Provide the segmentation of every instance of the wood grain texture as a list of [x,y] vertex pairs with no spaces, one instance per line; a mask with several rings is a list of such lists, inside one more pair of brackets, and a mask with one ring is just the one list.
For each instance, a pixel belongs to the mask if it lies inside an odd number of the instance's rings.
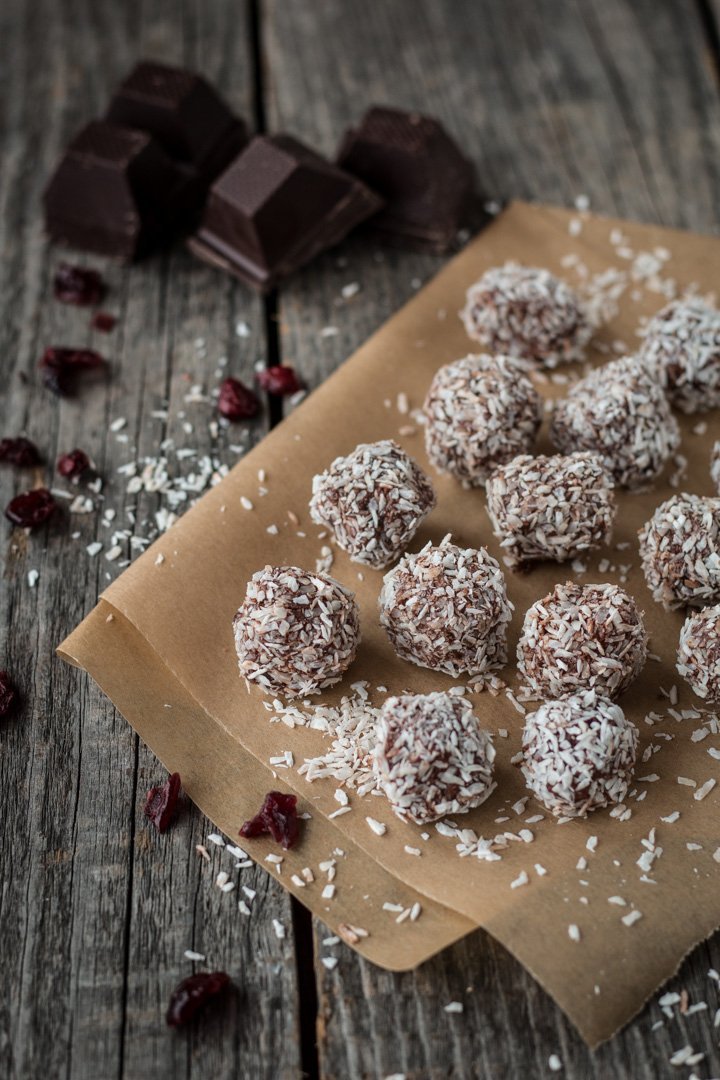
[[[51,479],[56,455],[79,444],[92,456],[105,480],[106,505],[118,510],[111,528],[102,524],[102,499],[93,514],[71,516],[29,537],[4,522],[0,665],[12,670],[23,692],[24,708],[0,733],[0,945],[3,977],[0,993],[0,1075],[12,1077],[233,1076],[298,1076],[297,989],[291,909],[286,893],[262,870],[242,870],[242,881],[259,891],[251,919],[239,914],[236,894],[223,894],[212,885],[219,859],[211,867],[194,853],[211,826],[188,807],[174,830],[160,838],[141,815],[144,793],[164,771],[92,684],[54,658],[54,647],[81,618],[130,552],[126,541],[118,563],[87,556],[85,546],[98,538],[107,550],[115,527],[143,536],[160,502],[155,495],[128,496],[116,468],[132,459],[158,455],[162,439],[234,463],[233,445],[254,442],[267,429],[267,418],[213,436],[208,429],[211,407],[184,402],[191,385],[213,388],[220,356],[228,357],[227,371],[249,379],[266,352],[262,304],[235,283],[194,262],[181,250],[128,270],[89,256],[81,262],[101,267],[111,286],[105,308],[121,316],[112,335],[90,334],[88,311],[65,307],[51,299],[52,271],[65,253],[47,250],[42,234],[40,193],[61,145],[87,119],[104,109],[110,89],[141,54],[194,65],[215,79],[239,113],[252,117],[252,71],[246,5],[147,4],[11,3],[0,11],[0,123],[4,166],[0,172],[0,338],[3,392],[0,396],[1,434],[28,432],[46,456],[47,467],[25,477],[3,467],[0,477],[2,506],[20,488]],[[182,955],[187,947],[206,954],[208,964],[231,972],[238,991],[212,1022],[188,1034],[171,1034],[163,1022],[169,992],[193,967]],[[112,376],[85,388],[77,399],[58,401],[40,387],[35,367],[41,348],[50,344],[92,344],[109,356]],[[109,422],[121,416],[128,422],[120,434],[108,431]],[[271,918],[286,925],[287,938],[279,942]],[[252,328],[246,339],[234,333],[240,318]],[[26,582],[30,568],[41,574],[34,590]],[[168,422],[150,415],[166,408]]]
[[[716,230],[720,188],[720,101],[712,59],[700,18],[682,2],[558,2],[449,5],[422,0],[409,5],[372,3],[353,8],[339,0],[321,5],[269,1],[265,6],[266,68],[270,76],[269,115],[272,126],[289,129],[327,153],[369,104],[386,102],[421,109],[441,118],[475,160],[484,192],[499,199],[516,196],[566,204],[585,193],[595,210],[706,231]],[[324,948],[325,927],[315,925],[320,1005],[318,1033],[321,1073],[326,1078],[380,1077],[401,1072],[412,1078],[549,1076],[549,1055],[560,1055],[564,1076],[653,1080],[677,1073],[667,1059],[686,1043],[705,1053],[707,1076],[720,1073],[720,1056],[709,1020],[718,1004],[717,987],[706,974],[720,959],[720,936],[696,949],[671,986],[688,990],[691,1001],[707,1000],[711,1011],[650,1031],[662,1014],[653,1004],[618,1037],[592,1055],[534,979],[485,934],[477,933],[413,973],[396,975],[378,971],[343,947]],[[436,268],[438,260],[411,254],[377,253],[372,242],[354,239],[308,268],[281,291],[279,314],[282,350],[312,385],[321,380]],[[345,302],[339,288],[350,280],[360,283],[362,292]],[[456,999],[465,1005],[461,1016],[444,1013],[443,1005]],[[329,952],[341,957],[332,973],[320,961]],[[325,325],[338,325],[337,336],[322,337]]]

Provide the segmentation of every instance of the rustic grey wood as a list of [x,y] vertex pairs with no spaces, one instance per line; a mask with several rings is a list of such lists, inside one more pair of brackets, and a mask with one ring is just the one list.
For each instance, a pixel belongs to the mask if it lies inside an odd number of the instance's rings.
[[[720,189],[720,100],[713,58],[698,11],[678,0],[620,0],[526,3],[521,0],[455,5],[419,0],[411,4],[282,3],[275,0],[265,6],[266,65],[270,75],[270,121],[328,152],[369,102],[389,102],[425,110],[443,119],[475,161],[486,194],[500,199],[516,196],[566,204],[585,193],[596,210],[705,231],[716,230]],[[533,979],[486,935],[479,932],[412,974],[396,975],[378,971],[344,947],[333,973],[322,967],[324,925],[316,923],[317,978],[320,985],[319,1046],[321,1075],[330,1078],[380,1077],[397,1072],[416,1078],[548,1076],[548,1056],[559,1054],[564,1076],[653,1080],[676,1075],[668,1056],[687,1043],[708,1055],[698,1075],[719,1075],[720,1057],[710,1020],[718,1002],[717,985],[708,979],[708,969],[720,963],[720,936],[694,951],[671,986],[688,990],[691,1001],[707,1000],[712,1011],[650,1031],[661,1010],[652,1005],[621,1034],[593,1055]],[[410,254],[376,254],[372,243],[354,240],[313,265],[281,291],[280,304],[281,347],[312,385],[321,380],[439,265],[439,260]],[[361,283],[362,293],[344,303],[339,287],[350,281]],[[463,1016],[445,1015],[441,1006],[454,999],[465,1003]],[[321,328],[337,323],[340,335],[322,339]]]
[[[717,38],[710,31],[718,0],[549,0],[455,1],[245,0],[181,1],[6,0],[0,7],[0,435],[25,430],[46,452],[49,466],[24,478],[0,469],[0,504],[49,473],[57,453],[79,444],[92,454],[109,487],[108,504],[137,510],[139,536],[155,499],[124,496],[115,469],[132,456],[155,455],[161,438],[233,461],[232,445],[258,438],[268,418],[214,438],[207,429],[208,409],[183,401],[191,384],[215,385],[217,360],[227,355],[229,372],[250,378],[254,363],[275,355],[276,342],[266,337],[266,307],[236,283],[190,260],[182,250],[134,269],[106,268],[112,288],[106,307],[122,316],[113,335],[89,335],[86,314],[50,300],[51,272],[61,256],[42,241],[40,189],[65,138],[103,104],[112,83],[142,54],[193,64],[215,78],[240,113],[262,115],[330,153],[345,126],[375,100],[417,107],[440,115],[475,159],[488,196],[516,195],[566,203],[586,192],[596,209],[708,231],[717,228],[720,135]],[[717,1049],[703,1013],[651,1033],[656,1006],[593,1056],[535,982],[486,935],[476,934],[410,975],[380,973],[343,947],[334,973],[322,967],[324,927],[315,925],[316,971],[305,955],[307,920],[297,919],[279,884],[259,869],[241,872],[259,896],[250,920],[210,883],[219,866],[194,854],[210,825],[190,807],[162,839],[142,819],[142,794],[164,771],[89,680],[54,660],[53,649],[122,567],[84,554],[87,542],[110,539],[99,509],[28,537],[2,524],[0,666],[11,667],[24,693],[23,711],[0,729],[0,1076],[15,1077],[292,1077],[315,1071],[312,1014],[317,979],[319,1070],[326,1077],[546,1076],[548,1054],[559,1053],[567,1077],[651,1078],[675,1075],[666,1058],[686,1041],[709,1055],[698,1075],[720,1075]],[[320,381],[441,264],[435,257],[380,251],[356,237],[303,272],[280,293],[277,325],[281,359],[295,362],[311,386]],[[189,969],[186,947],[232,972],[238,990],[223,1011],[187,1035],[170,1035],[161,1021],[169,990]],[[95,342],[112,359],[112,377],[88,388],[76,402],[58,402],[39,388],[34,362],[46,343]],[[717,1007],[717,990],[706,971],[720,965],[718,936],[695,951],[672,984]],[[463,1016],[447,1016],[440,1006],[453,998],[465,1001]],[[340,286],[358,281],[358,296],[343,301]],[[258,16],[262,57],[255,55],[252,27]],[[238,318],[252,327],[249,339],[233,333]],[[126,416],[124,432],[110,433],[109,421]],[[271,919],[284,923],[288,937],[278,942]],[[168,424],[150,415],[168,404]],[[30,568],[41,572],[34,590],[26,578]],[[300,1002],[311,1009],[301,1034]],[[319,336],[331,324],[337,336]]]

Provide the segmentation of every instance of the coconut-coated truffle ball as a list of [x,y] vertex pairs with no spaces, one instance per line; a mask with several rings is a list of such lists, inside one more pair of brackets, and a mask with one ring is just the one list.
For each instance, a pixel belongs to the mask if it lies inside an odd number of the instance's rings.
[[501,356],[469,356],[440,368],[433,379],[424,405],[426,450],[431,461],[439,472],[452,474],[466,487],[481,486],[496,467],[531,449],[542,419],[542,400],[516,360]]
[[665,390],[672,404],[687,415],[720,407],[720,312],[697,299],[675,300],[668,304],[649,322],[640,354]]
[[425,695],[406,695],[387,699],[381,711],[377,734],[378,741],[373,756],[373,769],[379,785],[399,818],[422,824],[432,822],[446,815],[462,813],[483,803],[496,786],[493,780],[494,749],[490,735],[480,729],[469,702],[461,697],[438,692]]
[[249,684],[257,685],[266,692],[290,698],[313,693],[338,682],[353,660],[360,640],[359,612],[353,594],[328,574],[308,572],[298,567],[266,567],[254,574],[247,587],[246,598],[234,617],[233,627],[240,672]]
[[720,498],[703,497],[692,494],[678,494],[661,504],[650,519],[639,531],[642,566],[647,584],[655,599],[669,610],[687,606],[700,607],[720,601]]
[[369,444],[360,444],[349,456],[336,458],[325,472],[313,478],[310,511],[312,520],[331,529],[339,546],[348,553],[353,561],[376,568],[383,568],[395,561],[408,545],[423,520],[435,505],[435,495],[430,482],[412,458],[394,440],[384,440]]
[[517,649],[518,667],[530,688],[538,697],[552,699],[562,698],[592,688],[604,696],[615,698],[625,691],[640,673],[646,663],[648,638],[641,613],[634,599],[622,589],[612,584],[581,584],[568,582],[556,585],[552,593],[535,603],[527,611]]
[[712,705],[720,704],[720,604],[692,614],[686,619],[681,631],[677,659],[677,669],[680,675],[686,679],[694,693]]
[[551,423],[551,439],[556,448],[564,453],[584,450],[599,453],[618,486],[636,488],[654,480],[680,444],[680,431],[661,386],[643,363],[633,357],[624,357],[596,369],[571,388],[566,398],[556,402]]
[[711,461],[710,472],[711,478],[720,496],[720,440],[714,444],[711,456]]
[[484,549],[460,549],[447,536],[438,547],[428,543],[419,553],[406,555],[385,577],[380,595],[380,620],[399,656],[418,665],[455,676],[465,673],[473,675],[500,667],[506,662],[506,633],[513,609],[507,598],[504,576],[496,560]]
[[486,484],[487,508],[495,536],[500,540],[506,565],[516,567],[540,560],[565,561],[609,541],[616,512],[612,480],[599,456],[591,453],[578,453],[565,456],[519,456],[495,471]]
[[467,291],[466,305],[461,314],[468,335],[490,351],[537,363],[548,368],[553,368],[562,362],[583,360],[592,331],[578,296],[570,286],[546,269],[529,267],[510,262],[503,266],[490,269]]
[[637,754],[638,730],[625,716],[621,708],[592,690],[586,690],[567,698],[543,703],[538,710],[527,716],[523,732],[521,768],[530,791],[553,815],[567,817],[585,817],[588,812],[623,802],[633,774]]

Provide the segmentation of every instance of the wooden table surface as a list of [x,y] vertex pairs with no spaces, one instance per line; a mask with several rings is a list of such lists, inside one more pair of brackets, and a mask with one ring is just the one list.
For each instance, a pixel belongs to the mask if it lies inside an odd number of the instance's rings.
[[[157,510],[156,495],[128,496],[115,470],[131,458],[156,455],[162,438],[233,463],[238,442],[254,443],[277,417],[271,408],[260,421],[215,437],[208,427],[211,411],[184,403],[190,385],[216,386],[218,358],[228,357],[227,371],[249,380],[257,363],[294,362],[310,387],[325,377],[442,264],[439,258],[387,251],[356,238],[311,265],[266,302],[179,250],[130,269],[108,265],[109,308],[120,316],[116,331],[95,341],[112,359],[112,377],[73,400],[58,400],[40,387],[35,362],[46,344],[92,343],[86,312],[52,302],[50,282],[60,256],[43,239],[40,194],[61,146],[83,122],[101,112],[113,85],[141,55],[187,64],[213,78],[236,110],[260,130],[288,130],[325,152],[332,152],[344,128],[374,102],[415,107],[442,118],[474,161],[488,198],[525,197],[568,205],[583,193],[595,210],[707,232],[717,230],[720,201],[719,0],[133,0],[5,0],[0,7],[0,367],[0,435],[26,432],[52,461],[76,444],[92,455],[105,479],[104,505],[29,536],[2,523],[0,665],[14,672],[24,698],[21,713],[0,728],[0,1078],[313,1077],[546,1077],[550,1054],[560,1055],[564,1076],[647,1080],[691,1074],[669,1064],[670,1053],[688,1044],[707,1056],[693,1071],[702,1078],[720,1075],[719,1028],[711,1026],[719,992],[707,969],[720,966],[720,935],[696,949],[670,984],[710,1009],[651,1028],[662,1015],[655,1002],[603,1048],[591,1054],[558,1009],[523,969],[481,931],[410,974],[378,971],[345,947],[333,972],[318,960],[324,930],[261,869],[245,871],[244,881],[259,892],[249,919],[215,887],[194,846],[208,835],[209,823],[192,810],[162,839],[142,819],[142,794],[164,772],[91,681],[54,659],[54,647],[92,606],[119,564],[86,555],[86,545],[132,524]],[[238,989],[225,1008],[185,1034],[171,1034],[162,1021],[169,990],[190,971],[186,949],[195,948],[232,975]],[[24,480],[7,467],[0,472],[3,507]],[[466,1002],[463,1016],[447,1015],[441,1006],[456,997]],[[272,930],[273,917],[289,927],[284,942]],[[362,286],[351,300],[340,297],[343,284]],[[118,510],[113,527],[102,523],[106,507]],[[234,332],[239,319],[251,329],[245,338]],[[122,438],[109,425],[125,416]],[[319,335],[331,323],[337,336]]]

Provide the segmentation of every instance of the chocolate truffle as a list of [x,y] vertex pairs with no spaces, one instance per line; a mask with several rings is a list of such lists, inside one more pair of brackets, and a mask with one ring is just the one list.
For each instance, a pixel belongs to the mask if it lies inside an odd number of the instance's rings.
[[447,815],[463,813],[485,801],[494,789],[493,768],[495,752],[490,735],[480,729],[469,702],[462,697],[437,692],[424,695],[410,695],[388,698],[383,706],[377,730],[378,742],[373,755],[373,769],[379,785],[399,818],[422,824],[432,822]]
[[720,496],[720,440],[714,444],[711,457],[710,476]]
[[380,620],[399,656],[418,665],[455,676],[465,673],[474,675],[500,667],[506,662],[506,634],[513,607],[507,599],[504,576],[498,564],[485,549],[462,549],[451,543],[448,535],[438,547],[428,543],[419,553],[406,555],[397,566],[386,574],[380,595]]
[[431,461],[440,472],[453,474],[465,487],[481,486],[496,467],[531,449],[542,419],[542,403],[539,395],[516,361],[504,356],[471,355],[440,368],[433,379],[424,405],[426,450]]
[[486,486],[488,512],[496,537],[501,541],[506,565],[514,567],[541,560],[565,561],[581,553],[598,547],[609,540],[616,511],[612,480],[599,456],[591,453],[578,453],[565,456],[519,456],[493,473]]
[[720,604],[692,614],[686,620],[681,631],[677,659],[677,669],[680,675],[686,679],[694,693],[713,705],[720,704]]
[[642,615],[634,599],[622,589],[612,584],[580,584],[568,582],[556,585],[553,592],[537,602],[527,611],[517,649],[518,669],[532,691],[539,697],[552,699],[563,698],[592,688],[604,696],[615,698],[626,690],[643,669],[647,656],[647,636]]
[[680,432],[662,388],[643,363],[633,357],[624,357],[596,369],[570,389],[567,397],[556,404],[551,425],[551,438],[555,447],[565,454],[582,449],[599,453],[618,485],[633,488],[649,483],[659,475],[668,459],[680,445]]
[[339,546],[348,553],[353,561],[377,568],[383,568],[395,561],[408,545],[424,518],[435,507],[435,495],[429,481],[414,461],[392,439],[359,445],[349,456],[336,458],[325,472],[313,478],[310,511],[312,520],[331,529]]
[[622,802],[632,778],[637,753],[638,729],[625,716],[620,707],[590,689],[561,700],[543,703],[537,711],[527,716],[523,732],[521,768],[530,791],[553,815],[567,817],[585,817],[588,812]]
[[234,617],[233,626],[240,671],[248,683],[257,685],[267,693],[278,694],[287,698],[313,693],[338,682],[353,660],[360,640],[359,613],[352,593],[329,575],[309,572],[299,568],[268,566],[254,574],[248,585],[245,600]]
[[672,497],[658,507],[653,516],[639,531],[642,565],[647,584],[654,598],[669,610],[686,606],[701,607],[720,601],[720,498],[703,497],[691,494],[680,494]]
[[461,314],[468,335],[492,352],[531,361],[548,368],[553,368],[562,362],[583,360],[592,332],[578,296],[570,286],[547,270],[510,263],[489,270],[467,290],[466,304]]
[[720,312],[697,299],[671,301],[649,322],[640,354],[665,389],[672,404],[686,414],[706,411],[720,406]]

